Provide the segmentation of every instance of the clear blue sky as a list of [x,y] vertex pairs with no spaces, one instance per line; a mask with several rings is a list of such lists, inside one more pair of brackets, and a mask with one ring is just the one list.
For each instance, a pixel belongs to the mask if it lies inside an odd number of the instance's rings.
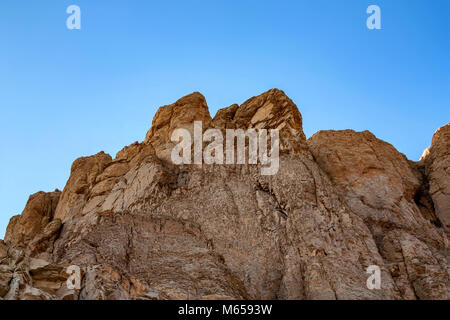
[[[370,130],[380,138],[389,142],[414,161],[430,143],[433,132],[450,120],[450,0],[302,0],[284,1],[224,0],[142,1],[42,0],[37,1],[9,0],[0,2],[0,134],[0,238],[2,238],[9,218],[22,211],[29,195],[41,190],[50,191],[63,188],[69,175],[71,164],[77,157],[91,155],[103,150],[113,155],[124,146],[143,139],[159,106],[168,104],[193,91],[200,91],[206,96],[212,116],[220,108],[243,101],[274,87],[284,90],[298,106],[304,118],[304,131],[308,137],[321,129],[341,129]],[[380,5],[382,15],[382,30],[369,31],[366,27],[366,8],[371,4]],[[72,4],[80,5],[82,12],[82,29],[70,31],[66,27],[66,8]]]

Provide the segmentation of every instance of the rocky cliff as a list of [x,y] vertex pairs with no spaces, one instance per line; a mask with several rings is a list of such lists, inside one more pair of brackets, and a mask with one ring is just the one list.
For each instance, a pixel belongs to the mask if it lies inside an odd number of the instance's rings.
[[[371,132],[337,131],[321,131],[307,140],[302,129],[302,117],[296,106],[282,91],[274,89],[250,99],[240,106],[234,105],[219,111],[212,119],[202,94],[194,93],[158,110],[144,141],[126,147],[113,158],[102,152],[92,156],[78,159],[72,165],[70,177],[63,191],[41,192],[31,196],[22,214],[11,219],[4,242],[0,241],[0,298],[7,299],[450,299],[450,257],[448,233],[450,229],[450,124],[438,130],[430,147],[418,163],[410,161],[391,145],[378,139]],[[174,165],[169,158],[174,144],[169,137],[176,128],[192,129],[193,121],[202,121],[203,129],[278,129],[280,133],[279,171],[273,176],[260,175],[260,164],[226,165]],[[381,289],[368,290],[366,269],[372,265],[380,266]],[[80,287],[67,286],[68,266],[80,266]]]

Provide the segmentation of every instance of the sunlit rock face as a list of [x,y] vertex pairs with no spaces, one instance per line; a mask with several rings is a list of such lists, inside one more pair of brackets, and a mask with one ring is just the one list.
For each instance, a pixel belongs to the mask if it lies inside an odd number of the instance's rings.
[[370,230],[382,256],[403,298],[413,299],[417,297],[425,299],[446,298],[448,293],[448,263],[446,259],[447,237],[442,229],[436,227],[436,220],[431,220],[423,214],[417,203],[417,196],[422,190],[422,181],[416,165],[410,162],[391,145],[378,139],[368,131],[358,132],[351,130],[342,131],[320,131],[309,139],[308,143],[316,161],[332,180],[338,193],[352,211],[361,217]]
[[[445,128],[435,135],[429,155],[419,163],[410,162],[392,146],[368,132],[340,131],[322,131],[307,140],[302,130],[302,117],[296,105],[281,90],[273,89],[242,104],[219,110],[212,119],[205,98],[199,93],[194,93],[158,110],[144,141],[127,146],[113,158],[103,152],[75,160],[65,190],[33,195],[21,215],[11,219],[5,241],[0,243],[0,298],[7,299],[449,299],[448,237],[444,229],[448,212],[448,191],[448,133]],[[176,129],[183,128],[192,132],[194,121],[201,121],[203,130],[214,128],[224,132],[228,129],[270,129],[279,131],[280,147],[279,170],[273,175],[261,175],[260,164],[208,165],[175,165],[170,158],[174,145],[171,136]],[[382,281],[379,289],[370,290],[367,285],[367,267],[379,266]],[[79,266],[81,275],[79,289],[68,286],[68,266]]]
[[433,137],[431,147],[427,149],[422,157],[421,161],[424,165],[429,185],[429,193],[432,198],[436,215],[441,222],[444,229],[449,233],[450,231],[450,147],[450,123],[437,130]]

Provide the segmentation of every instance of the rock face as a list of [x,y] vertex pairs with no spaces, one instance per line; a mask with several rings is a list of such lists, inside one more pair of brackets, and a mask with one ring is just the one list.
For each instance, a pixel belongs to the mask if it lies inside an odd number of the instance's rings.
[[73,300],[78,299],[79,293],[79,289],[71,289],[66,285],[70,275],[66,272],[68,267],[64,265],[55,265],[41,259],[32,258],[23,251],[12,248],[8,248],[5,244],[0,242],[0,297],[9,300],[49,300],[53,299],[64,300]]
[[429,192],[433,201],[436,214],[446,231],[450,232],[450,159],[450,123],[437,130],[433,138],[431,147],[426,150],[421,160],[425,167],[426,174],[429,181]]
[[171,151],[174,145],[171,141],[171,135],[174,130],[178,128],[184,128],[190,130],[192,133],[193,121],[202,121],[203,127],[207,128],[211,122],[211,118],[207,104],[204,96],[197,92],[196,92],[182,98],[173,104],[161,107],[157,112],[153,120],[151,129],[148,132],[145,139],[145,143],[153,146],[158,157],[165,160],[170,161]]
[[[444,161],[448,164],[448,151],[442,151],[449,138],[434,138],[429,158],[417,164],[410,162],[390,145],[378,139],[368,132],[338,131],[320,132],[307,141],[302,129],[302,118],[296,106],[282,91],[274,89],[247,101],[221,110],[211,119],[205,99],[200,93],[194,93],[158,110],[144,143],[135,143],[121,150],[114,159],[103,153],[74,161],[69,180],[62,193],[40,194],[31,197],[22,215],[11,219],[5,243],[0,243],[0,298],[13,299],[449,299],[449,237],[440,226],[449,210],[444,207],[449,195],[441,186],[449,181]],[[273,176],[260,175],[260,164],[220,165],[176,165],[171,162],[170,153],[174,145],[170,140],[171,133],[178,128],[192,130],[194,121],[202,121],[203,129],[278,129],[280,136],[279,171]],[[367,287],[367,267],[376,265],[381,271],[381,288],[372,290]],[[68,266],[79,266],[82,274],[79,289],[68,289]]]
[[53,236],[49,232],[54,229],[54,225],[58,224],[57,220],[52,221],[55,215],[55,211],[61,195],[59,190],[49,193],[39,192],[30,196],[25,208],[21,215],[15,216],[10,220],[5,236],[5,241],[10,245],[21,249],[25,249],[31,241],[35,244],[39,241],[43,241],[42,236],[47,233],[49,237]]
[[350,209],[361,217],[369,228],[378,247],[403,298],[412,299],[416,297],[426,299],[447,298],[449,278],[446,257],[439,252],[447,250],[447,238],[443,231],[438,228],[424,217],[415,201],[421,185],[414,166],[391,145],[378,139],[369,132],[355,132],[351,130],[318,132],[308,140],[310,149],[319,165],[332,180],[340,196],[346,203]]

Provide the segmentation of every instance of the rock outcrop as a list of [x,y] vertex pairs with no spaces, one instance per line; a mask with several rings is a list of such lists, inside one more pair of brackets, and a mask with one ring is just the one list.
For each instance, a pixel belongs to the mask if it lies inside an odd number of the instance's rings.
[[448,247],[446,234],[424,217],[415,201],[417,193],[421,190],[421,182],[417,177],[414,166],[391,145],[378,139],[369,132],[355,132],[351,130],[342,131],[323,131],[317,133],[308,140],[310,149],[319,165],[332,180],[341,198],[345,200],[350,209],[361,217],[369,228],[378,247],[403,298],[412,299],[416,297],[427,299],[441,298],[446,300],[448,293],[449,276],[447,271],[448,263],[440,251],[446,251]]
[[187,129],[193,133],[193,125],[194,121],[201,121],[204,128],[208,128],[211,122],[211,118],[206,100],[202,94],[195,92],[178,100],[178,101],[171,105],[160,107],[153,120],[151,129],[148,132],[145,139],[145,143],[153,146],[158,157],[167,161],[170,161],[171,151],[175,144],[171,140],[172,133],[175,129],[182,128]]
[[47,193],[43,192],[39,192],[30,196],[25,208],[21,215],[12,217],[6,231],[5,240],[8,245],[21,249],[26,249],[31,242],[33,248],[36,249],[38,242],[46,241],[44,239],[45,237],[48,241],[53,235],[54,237],[59,229],[54,227],[61,224],[57,219],[54,220],[55,213],[61,194],[60,190],[56,190],[53,192]]
[[[200,93],[194,93],[159,109],[144,142],[132,144],[119,152],[114,159],[103,153],[75,160],[70,177],[62,193],[40,193],[31,197],[22,215],[11,219],[5,243],[0,242],[0,298],[10,299],[449,299],[449,238],[440,224],[448,214],[448,194],[445,187],[448,182],[448,135],[436,135],[428,157],[420,163],[412,163],[390,145],[378,139],[369,132],[337,131],[320,132],[307,140],[303,132],[301,115],[294,103],[280,90],[274,89],[243,103],[220,110],[211,119],[205,98]],[[169,156],[174,145],[170,138],[175,129],[184,128],[192,132],[194,121],[201,121],[204,129],[278,129],[280,138],[279,170],[273,175],[260,175],[261,164],[207,165],[174,165]],[[376,265],[381,271],[381,288],[372,290],[367,287],[367,267]],[[80,289],[68,289],[68,266],[81,267]]]
[[74,288],[68,288],[67,284],[70,276],[67,272],[69,266],[52,264],[42,259],[32,258],[23,251],[12,248],[8,248],[5,244],[0,242],[0,298],[11,300],[74,300],[79,298],[79,290]]
[[436,215],[439,219],[444,229],[449,233],[450,231],[450,147],[450,123],[437,130],[433,138],[431,147],[425,151],[421,159],[421,161],[425,167],[426,175],[428,178],[429,193],[432,198]]

